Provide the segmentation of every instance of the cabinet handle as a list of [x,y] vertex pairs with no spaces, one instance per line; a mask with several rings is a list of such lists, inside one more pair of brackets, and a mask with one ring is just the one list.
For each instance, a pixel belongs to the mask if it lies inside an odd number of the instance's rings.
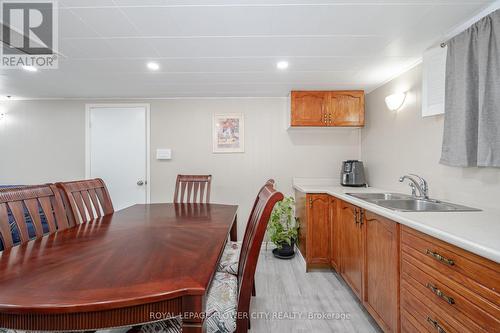
[[354,219],[354,223],[357,224],[358,222],[358,210],[356,209],[355,208],[353,213]]
[[312,208],[313,206],[313,201],[312,196],[309,200],[309,207]]
[[449,304],[451,305],[455,304],[455,302],[453,298],[444,294],[442,291],[432,284],[431,283],[427,283],[427,288],[428,288],[437,296],[444,300]]
[[443,263],[450,266],[456,265],[455,264],[454,260],[446,258],[441,255],[437,252],[432,251],[428,249],[426,250],[426,254]]
[[364,222],[363,221],[363,214],[364,214],[362,209],[360,209],[359,212],[359,223],[361,226]]
[[438,333],[446,333],[446,332],[439,324],[437,320],[433,320],[431,317],[427,317],[427,321],[435,328]]

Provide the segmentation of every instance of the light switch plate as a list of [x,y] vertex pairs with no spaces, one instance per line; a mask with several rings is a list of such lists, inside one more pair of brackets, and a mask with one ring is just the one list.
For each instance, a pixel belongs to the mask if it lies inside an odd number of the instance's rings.
[[171,149],[157,149],[156,152],[156,159],[159,160],[169,160],[172,158],[171,155],[172,154]]

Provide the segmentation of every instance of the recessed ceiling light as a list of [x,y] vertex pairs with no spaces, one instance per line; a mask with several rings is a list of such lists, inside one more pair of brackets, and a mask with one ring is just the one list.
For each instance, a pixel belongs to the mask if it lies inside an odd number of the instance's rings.
[[36,67],[32,66],[22,66],[23,69],[30,72],[36,72],[39,70]]
[[287,61],[279,61],[276,66],[277,66],[278,69],[283,70],[288,68],[289,64]]
[[148,69],[153,70],[158,70],[160,67],[158,63],[154,62],[148,62],[147,65]]

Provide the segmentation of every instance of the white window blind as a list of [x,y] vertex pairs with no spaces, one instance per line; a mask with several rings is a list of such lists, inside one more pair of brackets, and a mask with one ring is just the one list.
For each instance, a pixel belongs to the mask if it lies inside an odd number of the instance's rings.
[[446,62],[447,48],[438,46],[424,52],[423,59],[423,76],[422,99],[422,116],[424,117],[444,114],[445,90],[445,82]]

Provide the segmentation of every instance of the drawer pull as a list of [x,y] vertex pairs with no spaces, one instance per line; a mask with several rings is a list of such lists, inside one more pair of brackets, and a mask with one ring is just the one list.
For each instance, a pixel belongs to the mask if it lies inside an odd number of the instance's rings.
[[441,327],[437,321],[432,319],[431,317],[427,317],[427,321],[435,328],[438,333],[446,333],[446,331]]
[[431,283],[427,283],[427,288],[428,288],[437,296],[444,300],[449,304],[451,305],[455,304],[455,302],[453,298],[444,294],[442,291],[432,284]]
[[455,264],[454,260],[446,258],[440,255],[439,253],[431,251],[432,250],[427,249],[426,252],[426,254],[443,263],[450,266],[456,265]]

